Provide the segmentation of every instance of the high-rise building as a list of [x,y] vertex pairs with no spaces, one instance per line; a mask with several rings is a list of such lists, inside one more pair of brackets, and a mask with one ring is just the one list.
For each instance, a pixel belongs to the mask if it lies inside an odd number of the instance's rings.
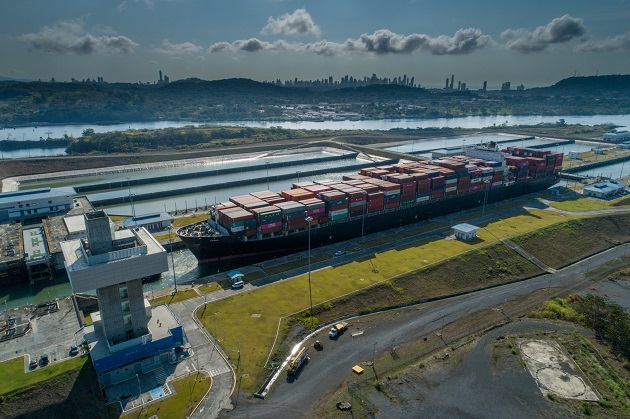
[[453,89],[454,81],[454,75],[451,75],[450,86],[451,91]]
[[483,86],[482,90],[485,91],[487,90],[487,81],[485,81],[483,82]]

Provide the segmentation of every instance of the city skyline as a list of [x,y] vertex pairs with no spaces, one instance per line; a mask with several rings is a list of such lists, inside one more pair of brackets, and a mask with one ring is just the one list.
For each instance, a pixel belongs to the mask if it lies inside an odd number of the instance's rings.
[[498,89],[503,82],[530,87],[550,85],[565,77],[626,73],[630,63],[630,31],[625,30],[630,11],[627,0],[610,0],[596,3],[561,0],[539,7],[524,7],[486,0],[470,4],[453,1],[407,1],[389,4],[372,0],[321,1],[306,5],[292,0],[253,0],[208,4],[193,0],[121,0],[117,2],[75,1],[52,3],[35,0],[12,3],[0,18],[0,46],[5,56],[0,65],[0,76],[18,79],[66,80],[102,77],[109,82],[155,81],[159,69],[172,80],[194,77],[210,80],[244,76],[258,81],[319,80],[333,76],[336,80],[346,75],[361,77],[374,73],[381,77],[392,77],[405,74],[423,87],[444,87],[445,77],[454,74],[471,89],[479,89],[486,80],[489,88]]

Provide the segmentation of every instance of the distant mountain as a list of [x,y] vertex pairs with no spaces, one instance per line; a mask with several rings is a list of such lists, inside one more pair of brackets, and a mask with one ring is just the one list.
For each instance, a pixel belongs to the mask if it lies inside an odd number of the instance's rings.
[[562,80],[549,87],[533,89],[528,89],[528,92],[542,92],[554,94],[583,95],[598,95],[596,96],[617,95],[630,96],[630,75],[604,75],[602,76],[571,77]]
[[28,82],[33,80],[23,79],[17,79],[9,77],[1,76],[0,74],[0,82]]

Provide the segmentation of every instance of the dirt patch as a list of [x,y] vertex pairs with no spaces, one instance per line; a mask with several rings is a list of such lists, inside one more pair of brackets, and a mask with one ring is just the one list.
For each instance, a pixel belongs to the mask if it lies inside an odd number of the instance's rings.
[[532,376],[536,381],[543,394],[552,393],[560,397],[591,401],[599,400],[598,396],[578,373],[575,364],[570,356],[566,355],[558,343],[550,340],[519,340],[518,344],[523,358]]

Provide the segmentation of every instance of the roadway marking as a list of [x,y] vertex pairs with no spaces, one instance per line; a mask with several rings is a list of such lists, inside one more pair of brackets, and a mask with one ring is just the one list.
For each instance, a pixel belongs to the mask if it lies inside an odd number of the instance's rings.
[[208,371],[212,377],[216,376],[230,372],[230,368],[226,366],[224,366],[220,367],[211,369]]

